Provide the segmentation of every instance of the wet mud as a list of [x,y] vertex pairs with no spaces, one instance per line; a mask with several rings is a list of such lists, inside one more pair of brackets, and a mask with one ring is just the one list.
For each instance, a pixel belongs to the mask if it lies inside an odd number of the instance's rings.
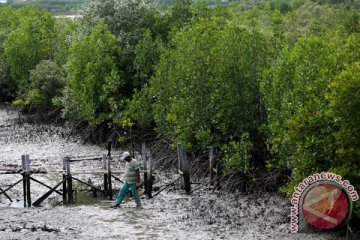
[[[201,187],[188,196],[175,185],[162,192],[153,199],[142,198],[143,208],[137,209],[133,201],[127,202],[118,209],[108,208],[113,202],[100,197],[93,201],[69,206],[58,205],[59,197],[54,193],[42,207],[23,208],[22,186],[19,185],[7,192],[14,202],[10,202],[4,195],[0,195],[0,239],[200,239],[238,239],[251,240],[255,239],[312,240],[330,240],[345,239],[337,233],[290,233],[290,206],[287,200],[275,193],[244,195],[238,193],[234,194],[226,194],[211,190],[206,186]],[[62,167],[62,160],[63,156],[79,157],[100,156],[107,153],[105,147],[87,144],[82,144],[81,137],[69,135],[71,131],[69,127],[41,124],[29,124],[20,120],[17,112],[1,107],[0,112],[0,167],[14,167],[21,164],[20,155],[26,153],[32,158],[31,166],[35,168],[43,168],[54,172]],[[35,177],[51,186],[59,182],[61,175],[53,174],[36,175]],[[0,175],[0,187],[5,188],[22,177],[18,175]],[[157,181],[155,185],[164,185],[174,180],[175,176],[162,172],[157,172]],[[73,169],[96,168],[101,168],[101,162],[80,162],[73,165]],[[32,198],[36,199],[48,190],[37,183],[32,183]],[[95,184],[101,185],[101,177],[85,175],[81,178],[85,181],[90,177]],[[120,155],[121,151],[113,151],[114,156]],[[82,188],[87,186],[76,186]]]

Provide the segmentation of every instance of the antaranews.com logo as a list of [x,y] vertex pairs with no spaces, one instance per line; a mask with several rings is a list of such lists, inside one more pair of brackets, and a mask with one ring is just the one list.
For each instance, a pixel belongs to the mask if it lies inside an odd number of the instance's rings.
[[306,178],[295,187],[294,190],[291,201],[291,232],[294,233],[299,231],[299,226],[301,221],[305,221],[313,227],[321,230],[332,229],[338,226],[351,216],[352,207],[352,203],[359,199],[358,193],[348,180],[343,180],[342,176],[334,173],[326,172],[314,174]]

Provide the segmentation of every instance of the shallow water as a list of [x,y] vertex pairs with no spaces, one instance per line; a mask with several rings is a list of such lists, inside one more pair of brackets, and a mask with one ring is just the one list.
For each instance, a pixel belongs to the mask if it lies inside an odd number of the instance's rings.
[[[56,202],[58,198],[55,194],[51,195],[50,200],[44,203],[44,207],[23,208],[22,195],[22,186],[18,186],[8,192],[15,201],[11,204],[4,195],[0,195],[0,239],[200,239],[242,239],[246,240],[259,239],[313,239],[319,240],[342,239],[335,234],[314,233],[310,234],[289,234],[289,205],[287,201],[277,194],[252,195],[230,194],[224,195],[220,193],[210,191],[205,187],[196,191],[191,195],[185,195],[183,191],[177,188],[170,188],[152,199],[142,198],[143,208],[137,209],[134,202],[128,202],[119,209],[109,209],[113,201],[102,199],[97,199],[93,202],[86,204],[52,207],[51,202]],[[28,153],[33,160],[31,164],[33,168],[42,167],[52,171],[61,169],[62,159],[66,156],[78,157],[89,156],[100,156],[107,153],[104,147],[82,143],[81,137],[72,136],[68,138],[71,129],[52,125],[21,123],[16,112],[0,108],[0,167],[14,165],[20,165],[21,154]],[[10,184],[20,179],[21,175],[0,175],[0,187],[5,188]],[[72,169],[92,169],[101,168],[101,162],[82,162],[72,165]],[[52,186],[59,182],[61,175],[35,175],[36,179],[43,181]],[[45,193],[47,189],[36,183],[32,183],[32,196],[33,200]],[[161,185],[172,180],[166,174],[158,173],[161,179],[157,184]],[[82,175],[82,180],[86,181],[90,176],[95,184],[100,185],[101,181],[101,176],[97,178],[89,175]],[[114,151],[112,155],[119,155],[121,151]]]

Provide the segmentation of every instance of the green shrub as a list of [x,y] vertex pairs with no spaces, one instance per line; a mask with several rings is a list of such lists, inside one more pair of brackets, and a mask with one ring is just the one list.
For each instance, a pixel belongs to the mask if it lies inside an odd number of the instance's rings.
[[96,126],[103,122],[111,120],[115,114],[122,110],[121,98],[123,93],[121,88],[123,81],[117,68],[117,62],[119,58],[119,49],[115,43],[115,39],[114,35],[110,33],[106,24],[97,24],[89,34],[73,42],[69,51],[68,63],[69,75],[70,78],[64,99],[65,110],[71,115],[78,116],[87,121],[91,126]]
[[65,71],[54,62],[50,60],[42,60],[30,73],[30,88],[28,92],[28,97],[29,101],[39,108],[46,109],[51,109],[53,106],[53,102],[52,102],[55,97],[60,97],[62,91],[65,85]]
[[163,133],[174,142],[179,142],[191,153],[202,151],[211,145],[219,149],[225,144],[224,148],[229,149],[235,153],[228,156],[231,160],[228,166],[235,165],[234,160],[246,164],[241,159],[248,159],[247,154],[236,160],[235,157],[249,148],[242,145],[244,133],[249,133],[249,140],[255,144],[254,136],[260,132],[259,128],[265,119],[259,88],[263,70],[271,56],[269,52],[269,42],[259,33],[243,29],[219,17],[212,17],[195,22],[176,34],[171,43],[171,47],[161,57],[155,76],[151,81],[151,94],[156,98],[153,107],[154,117],[159,131]]
[[345,65],[359,60],[360,49],[359,44],[359,35],[351,35],[344,39],[342,35],[336,35],[331,38],[311,36],[302,38],[292,47],[285,48],[276,63],[268,70],[267,75],[261,87],[268,116],[269,143],[274,158],[267,163],[270,168],[292,171],[292,181],[283,189],[291,195],[293,188],[306,177],[317,172],[332,171],[345,177],[355,186],[359,186],[358,161],[356,150],[352,151],[358,144],[357,136],[358,132],[356,125],[347,125],[351,122],[358,122],[356,112],[358,95],[355,90],[358,83],[356,72],[358,65],[352,65],[344,73]]

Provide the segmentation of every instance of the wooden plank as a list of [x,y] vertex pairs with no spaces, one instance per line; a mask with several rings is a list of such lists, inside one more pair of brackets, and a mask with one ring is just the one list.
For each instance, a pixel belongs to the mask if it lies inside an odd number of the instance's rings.
[[[6,175],[19,174],[26,173],[26,171],[23,171],[19,169],[20,170],[15,171],[1,172],[0,171],[0,175]],[[35,170],[30,170],[30,172],[28,173],[33,174],[46,174],[51,173],[53,172],[49,172],[41,170],[37,170],[33,169]],[[62,171],[56,171],[59,173]]]
[[4,190],[4,192],[6,192],[11,189],[11,188],[15,186],[19,183],[23,181],[23,179],[21,179],[19,180],[13,184],[9,186],[9,187]]
[[122,183],[124,183],[121,179],[113,175],[111,175],[114,179],[120,181]]
[[74,162],[85,161],[97,161],[102,160],[102,157],[95,157],[91,158],[85,158],[75,159],[71,159],[70,162]]
[[[49,189],[51,189],[51,187],[40,181],[31,177],[29,177],[30,179],[31,180],[36,182],[48,188]],[[63,193],[59,191],[55,190],[56,193],[60,195],[63,195]]]
[[81,183],[97,190],[101,192],[103,192],[105,191],[99,188],[94,186],[95,185],[90,185],[90,184],[83,181],[77,178],[73,177],[72,176],[73,179]]
[[162,189],[157,192],[152,196],[153,198],[163,191],[164,190],[173,184],[177,181],[181,179],[182,177],[181,175],[180,177],[170,183],[165,185]]
[[[109,172],[107,170],[95,169],[89,169],[87,170],[82,170],[72,171],[71,173],[72,175],[85,174],[104,174]],[[31,169],[30,174],[66,174],[66,170],[51,171],[41,172],[37,172],[32,170]],[[125,173],[125,170],[123,169],[112,169],[111,172],[113,174],[121,174]],[[22,174],[22,172],[5,173],[1,173],[0,171],[0,175],[15,174]],[[145,173],[148,171],[142,170],[140,170],[140,173]]]
[[[109,171],[107,170],[85,170],[81,171],[76,171],[71,172],[72,175],[87,174],[105,174],[105,172],[108,176]],[[125,173],[125,170],[121,169],[111,169],[111,174],[121,174]],[[144,170],[140,170],[140,173],[144,173]]]
[[22,168],[0,168],[0,171],[8,172],[12,172],[17,173],[22,170],[20,169]]
[[62,183],[68,179],[63,179],[62,181],[58,183],[55,187],[51,188],[51,190],[50,190],[37,200],[33,203],[33,206],[38,206],[48,197],[53,193],[56,189],[57,188],[62,184],[64,184]]
[[8,196],[4,190],[0,187],[0,193],[2,193],[11,201],[9,202],[13,202],[13,200]]

